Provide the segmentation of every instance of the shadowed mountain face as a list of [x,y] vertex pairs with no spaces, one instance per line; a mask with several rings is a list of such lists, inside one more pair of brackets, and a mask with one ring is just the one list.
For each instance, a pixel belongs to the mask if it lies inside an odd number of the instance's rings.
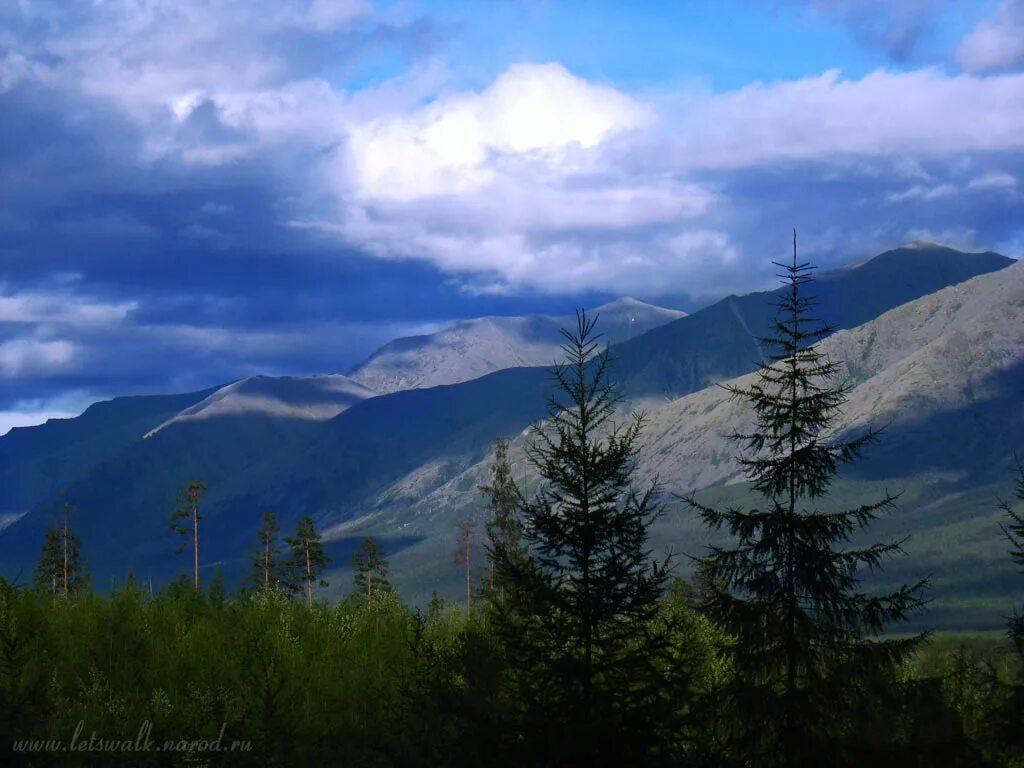
[[[575,318],[537,315],[528,317],[491,317],[462,321],[431,335],[401,338],[387,344],[349,374],[353,379],[380,393],[458,383],[479,377],[495,371],[514,367],[550,365],[560,357],[561,329],[574,324]],[[606,341],[613,344],[635,338],[651,329],[686,316],[684,312],[658,307],[630,298],[624,298],[595,309]]]
[[40,426],[14,429],[0,439],[0,512],[19,514],[41,500],[58,496],[64,488],[100,463],[117,456],[149,430],[212,394],[215,389],[179,395],[124,397],[91,405],[81,416],[71,419],[53,419]]
[[238,381],[217,390],[210,396],[182,411],[147,434],[148,437],[171,425],[223,417],[252,415],[316,421],[328,420],[354,404],[377,394],[345,376],[334,374],[308,377],[278,377],[256,376]]
[[[179,567],[166,523],[177,491],[193,478],[207,483],[204,562],[239,560],[250,546],[264,508],[275,508],[287,530],[301,514],[311,514],[337,537],[360,530],[407,535],[419,541],[395,559],[399,581],[427,589],[439,576],[423,564],[436,554],[442,570],[449,559],[441,552],[453,511],[476,508],[491,443],[496,436],[515,437],[543,414],[551,375],[545,367],[506,369],[460,384],[354,399],[348,408],[331,419],[298,418],[253,397],[282,400],[255,380],[215,397],[203,392],[186,404],[188,413],[162,415],[137,431],[138,439],[98,458],[96,465],[68,480],[59,494],[39,495],[30,514],[0,534],[0,554],[6,570],[35,561],[46,520],[65,498],[79,505],[79,527],[95,566],[122,577],[125,567],[164,578]],[[614,346],[616,375],[628,396],[648,404],[673,399],[654,411],[644,461],[665,471],[676,461],[675,477],[687,478],[696,443],[681,439],[696,422],[711,452],[715,451],[716,417],[700,418],[700,409],[720,407],[716,403],[676,399],[714,382],[749,372],[760,357],[755,337],[766,332],[774,313],[772,293],[733,297]],[[963,279],[1002,268],[1013,261],[994,254],[964,254],[941,248],[918,246],[890,252],[855,268],[833,273],[815,284],[825,319],[847,329],[901,304]],[[729,477],[729,456],[716,457],[723,469],[703,473],[701,482],[713,483]],[[243,407],[217,408],[217,404],[241,395]],[[871,354],[860,354],[850,368],[868,365]],[[169,420],[147,440],[140,436]],[[194,418],[212,409],[219,417]],[[936,409],[920,406],[923,419]],[[985,277],[998,285],[1003,273]],[[887,355],[903,355],[896,343]],[[98,585],[110,577],[98,572]],[[844,333],[828,341],[839,345]]]

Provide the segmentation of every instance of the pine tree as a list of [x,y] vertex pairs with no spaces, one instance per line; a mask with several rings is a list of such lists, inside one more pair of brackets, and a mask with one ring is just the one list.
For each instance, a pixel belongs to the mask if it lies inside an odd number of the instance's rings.
[[295,584],[304,583],[308,607],[312,609],[314,584],[324,587],[328,586],[327,582],[319,577],[330,560],[324,552],[321,535],[316,529],[312,517],[306,516],[298,521],[296,535],[284,539],[292,551],[287,568],[292,576],[291,582]]
[[284,587],[285,577],[284,569],[281,560],[281,549],[278,535],[280,530],[275,513],[269,509],[263,512],[262,524],[258,532],[259,550],[251,556],[252,570],[250,581],[255,588],[262,591]]
[[521,493],[513,480],[511,466],[508,459],[508,441],[500,437],[494,444],[495,459],[491,466],[491,480],[489,484],[479,486],[479,491],[487,497],[487,509],[489,513],[485,526],[489,572],[486,593],[491,602],[503,600],[505,588],[496,578],[495,551],[501,548],[509,557],[521,552],[521,526],[516,513],[522,501]]
[[81,553],[81,540],[72,533],[70,522],[74,506],[66,503],[63,510],[63,517],[59,524],[46,532],[40,560],[36,568],[36,579],[38,584],[47,588],[54,594],[60,594],[65,598],[79,591],[87,584],[88,578],[86,573],[84,559]]
[[732,397],[750,404],[757,419],[753,432],[732,435],[741,448],[739,463],[765,505],[752,509],[714,509],[687,498],[712,530],[726,529],[734,541],[733,547],[712,547],[701,565],[714,593],[704,601],[704,610],[734,638],[733,659],[736,676],[733,700],[738,718],[748,730],[739,738],[745,757],[755,765],[817,765],[828,740],[837,738],[844,727],[844,713],[862,682],[881,679],[918,647],[924,636],[882,640],[877,637],[891,623],[901,621],[923,604],[924,580],[881,596],[861,591],[861,573],[878,571],[886,559],[902,552],[900,540],[855,547],[850,541],[883,512],[893,510],[896,497],[888,494],[874,502],[843,511],[823,511],[818,508],[840,466],[858,459],[866,446],[876,440],[879,432],[871,430],[850,439],[829,438],[850,386],[838,381],[841,365],[824,357],[815,345],[832,330],[808,315],[814,303],[805,293],[814,268],[797,260],[795,232],[792,263],[776,263],[783,271],[773,336],[760,340],[772,351],[767,361],[758,367],[755,384],[726,386]]
[[[1000,500],[999,506],[1008,519],[1001,526],[1003,533],[1010,545],[1009,553],[1014,563],[1024,572],[1024,512],[1016,510],[1010,502],[1005,500]],[[1008,636],[1020,656],[1024,659],[1024,609],[1007,619]],[[1018,462],[1018,472],[1016,480],[1015,497],[1017,501],[1024,502],[1024,463]]]
[[362,539],[361,548],[354,554],[352,562],[355,570],[353,580],[354,589],[361,593],[365,593],[368,605],[372,604],[374,594],[391,590],[391,585],[388,579],[389,567],[382,548],[377,540],[372,537],[367,536]]
[[56,528],[49,528],[45,533],[41,556],[35,570],[36,576],[36,582],[38,586],[49,590],[51,594],[55,595],[59,594],[59,587],[62,570],[62,548],[60,530]]
[[171,515],[170,524],[171,530],[183,537],[183,541],[177,550],[178,555],[183,553],[191,543],[193,558],[193,586],[198,590],[200,586],[199,561],[200,544],[199,531],[199,521],[203,519],[201,512],[201,501],[206,489],[205,485],[199,481],[192,481],[181,491],[176,500],[177,506]]
[[477,522],[472,516],[468,515],[456,522],[456,547],[453,553],[453,563],[464,570],[466,617],[472,616],[473,568],[473,554],[475,546]]
[[534,427],[527,457],[544,484],[531,501],[516,499],[521,541],[513,546],[491,541],[497,581],[506,587],[505,600],[494,604],[494,621],[525,703],[520,736],[534,748],[527,759],[534,764],[637,764],[652,747],[663,713],[658,709],[665,686],[662,672],[667,652],[666,638],[653,631],[667,577],[667,563],[653,562],[647,547],[648,527],[661,511],[654,500],[657,484],[638,494],[633,487],[637,443],[645,418],[638,413],[625,425],[613,421],[620,400],[609,378],[610,357],[607,348],[600,350],[594,320],[579,312],[575,330],[563,330],[565,361],[554,369],[555,391],[549,398],[548,419]]

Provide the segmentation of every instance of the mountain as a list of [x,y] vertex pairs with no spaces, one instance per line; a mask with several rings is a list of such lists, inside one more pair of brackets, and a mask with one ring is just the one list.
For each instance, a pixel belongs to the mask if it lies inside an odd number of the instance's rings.
[[[430,335],[401,338],[388,343],[349,373],[354,380],[380,393],[450,384],[471,380],[495,371],[515,367],[549,365],[560,357],[561,329],[575,323],[575,318],[535,315],[526,317],[488,317],[462,321]],[[630,298],[623,298],[597,308],[605,341],[612,344],[634,338],[654,328],[686,316],[684,312],[655,306]]]
[[214,390],[173,395],[121,397],[92,405],[78,417],[69,419],[52,419],[39,426],[15,428],[0,438],[0,513],[18,515],[40,500],[56,496],[66,487],[99,463],[118,455],[148,431],[211,394]]
[[[822,352],[842,363],[852,388],[836,432],[852,434],[871,426],[884,428],[879,444],[868,449],[866,458],[843,473],[832,503],[857,503],[887,490],[903,491],[897,514],[871,528],[875,536],[911,537],[905,547],[910,555],[891,564],[889,579],[909,579],[934,574],[936,605],[928,620],[963,626],[999,625],[1001,614],[991,607],[1004,601],[1015,572],[1000,535],[996,495],[1010,491],[1013,453],[1024,447],[1024,262],[994,273],[980,276],[898,307],[855,329],[841,331],[822,342]],[[725,436],[751,427],[752,413],[720,387],[710,387],[667,403],[650,412],[637,463],[642,481],[661,480],[667,498],[705,488],[702,498],[719,503],[749,503],[748,492],[734,459],[735,447]],[[454,519],[480,506],[478,484],[487,481],[490,455],[426,489],[414,474],[380,491],[382,529],[399,527],[413,533],[444,528]],[[657,542],[692,553],[712,540],[693,515],[676,504],[658,527]],[[439,556],[429,539],[399,555],[393,564],[396,573],[418,572],[420,581],[435,590],[445,579],[421,566]],[[524,456],[524,437],[515,437],[509,452],[518,481],[531,484]],[[755,379],[749,374],[731,382],[748,386]],[[407,501],[396,507],[385,504],[392,497]]]
[[259,415],[293,419],[320,421],[332,418],[352,405],[377,393],[343,375],[332,374],[306,377],[285,376],[281,377],[256,376],[240,380],[219,389],[201,401],[183,410],[144,435],[149,438],[160,430],[175,424],[230,416]]
[[[624,392],[632,398],[672,399],[707,387],[712,383],[750,371],[762,355],[757,339],[769,334],[774,315],[775,292],[767,292],[729,297],[683,319],[655,329],[618,350],[620,379]],[[883,253],[859,265],[824,274],[813,284],[818,301],[817,316],[835,329],[854,328],[895,307],[973,277],[1006,268],[1013,260],[995,253],[966,253],[927,242],[917,242]]]
[[[82,536],[99,566],[121,578],[128,567],[164,578],[179,568],[166,522],[177,489],[199,477],[210,487],[205,506],[203,562],[239,563],[251,543],[263,509],[274,507],[287,531],[301,514],[311,514],[338,544],[364,531],[384,535],[391,544],[397,578],[410,596],[422,597],[433,588],[445,589],[446,542],[454,516],[480,505],[476,485],[484,476],[492,440],[499,435],[515,437],[543,414],[551,377],[547,367],[520,367],[498,371],[470,381],[361,399],[327,421],[291,417],[269,408],[225,412],[217,418],[181,418],[170,424],[108,456],[63,488],[60,495],[77,503]],[[632,401],[652,409],[652,436],[663,435],[645,458],[652,466],[689,457],[701,443],[671,440],[672,434],[702,436],[714,443],[716,418],[670,408],[711,408],[715,402],[684,397],[716,381],[749,373],[760,356],[755,337],[771,323],[773,292],[730,298],[615,345],[616,376]],[[857,267],[831,273],[815,284],[827,320],[849,329],[883,313],[966,277],[989,274],[1014,262],[994,254],[974,254],[917,246],[888,252]],[[30,513],[0,534],[0,556],[7,571],[34,560],[47,516],[56,511],[60,498],[38,498]],[[715,455],[702,465],[708,484],[728,480],[728,456]],[[921,418],[938,419],[940,414],[924,409]],[[685,480],[688,460],[675,470]],[[1003,272],[987,275],[997,285]],[[152,424],[146,431],[169,420],[169,416]]]

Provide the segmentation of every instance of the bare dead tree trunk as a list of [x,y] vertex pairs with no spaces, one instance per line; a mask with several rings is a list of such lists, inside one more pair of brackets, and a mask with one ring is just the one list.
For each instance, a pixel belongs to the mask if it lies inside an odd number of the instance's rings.
[[68,580],[68,551],[69,529],[68,517],[66,512],[65,517],[63,531],[63,587],[64,597],[67,598],[69,593]]
[[465,572],[467,617],[471,616],[472,604],[471,571],[472,530],[468,528],[466,532],[465,553]]
[[304,546],[306,565],[307,587],[307,598],[308,608],[312,610],[312,592],[313,578],[312,576],[308,542],[306,542]]
[[471,615],[472,605],[472,548],[475,526],[475,522],[470,515],[457,522],[457,535],[456,540],[458,544],[453,554],[453,563],[462,566],[465,572],[466,598],[466,605],[467,617]]
[[199,512],[199,504],[194,502],[192,510],[193,532],[194,575],[194,585],[197,590],[200,588],[199,562],[199,541],[198,526],[199,520],[198,516]]
[[268,589],[270,585],[270,543],[265,544],[264,557],[264,581],[265,589]]

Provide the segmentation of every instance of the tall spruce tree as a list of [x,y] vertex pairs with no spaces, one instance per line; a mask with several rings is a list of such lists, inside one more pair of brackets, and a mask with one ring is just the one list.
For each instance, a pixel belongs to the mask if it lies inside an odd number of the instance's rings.
[[193,585],[198,590],[200,586],[199,559],[200,548],[199,523],[203,518],[201,511],[201,501],[207,487],[200,481],[192,481],[180,492],[176,500],[177,508],[172,512],[169,528],[184,538],[176,553],[181,554],[191,545],[193,557]]
[[312,609],[314,584],[324,587],[328,586],[327,582],[319,577],[330,560],[324,552],[321,534],[317,530],[311,517],[305,516],[298,521],[295,535],[285,539],[291,550],[290,558],[288,562],[288,571],[291,576],[290,580],[291,584],[303,584],[307,600],[307,606]]
[[563,330],[565,361],[554,368],[555,391],[549,398],[548,419],[533,427],[528,459],[544,483],[530,502],[515,495],[517,536],[491,538],[496,580],[506,588],[505,599],[494,604],[493,621],[504,646],[523,703],[519,737],[530,753],[525,759],[532,765],[605,765],[642,764],[656,743],[658,724],[664,722],[660,709],[667,638],[657,633],[654,621],[667,577],[667,563],[653,561],[647,545],[648,527],[661,511],[655,502],[656,484],[639,493],[633,487],[637,443],[645,418],[639,413],[623,424],[614,420],[619,398],[609,378],[610,359],[607,347],[601,349],[594,319],[579,311],[575,330]]
[[755,415],[754,430],[732,436],[741,448],[739,463],[764,505],[751,509],[715,509],[686,498],[712,530],[724,529],[733,538],[733,546],[713,546],[700,565],[713,592],[704,599],[703,609],[733,637],[732,658],[736,676],[731,698],[743,729],[737,741],[744,758],[753,765],[782,766],[841,764],[840,743],[851,724],[847,715],[857,706],[857,692],[870,681],[881,680],[918,647],[924,635],[900,639],[878,639],[881,632],[923,605],[924,580],[885,595],[863,591],[861,576],[880,569],[886,559],[902,552],[902,540],[856,546],[851,540],[882,513],[893,510],[896,497],[888,494],[876,501],[842,511],[823,511],[819,507],[841,465],[859,459],[864,448],[879,437],[874,429],[847,440],[831,436],[850,387],[840,380],[841,365],[826,358],[815,345],[833,330],[808,315],[815,303],[806,293],[814,268],[798,261],[794,231],[792,262],[779,264],[782,282],[773,334],[760,341],[771,351],[750,386],[726,385],[732,397],[750,405]]
[[[1024,572],[1024,511],[1017,511],[1010,501],[1001,500],[999,506],[1006,516],[1007,520],[1001,525],[1003,533],[1010,545],[1009,553],[1014,563]],[[1020,656],[1024,660],[1024,606],[1020,611],[1007,619],[1008,636]],[[1018,502],[1024,503],[1024,463],[1018,462],[1016,484],[1014,496]]]
[[491,482],[477,488],[487,498],[485,532],[487,539],[488,576],[485,592],[487,599],[491,602],[503,600],[505,587],[496,577],[495,550],[501,547],[508,557],[521,553],[521,525],[516,514],[522,500],[521,494],[513,479],[511,465],[508,458],[508,440],[499,437],[494,444],[495,457],[490,469],[491,473]]
[[281,530],[274,512],[268,509],[263,514],[261,526],[258,532],[259,550],[251,555],[252,569],[250,579],[252,586],[262,591],[286,587],[286,575],[282,560],[282,553],[279,536]]
[[362,539],[360,548],[353,557],[352,563],[354,567],[353,586],[355,590],[366,595],[367,605],[373,604],[374,595],[391,590],[391,585],[388,578],[389,572],[389,565],[384,556],[383,548],[375,538],[367,536]]

